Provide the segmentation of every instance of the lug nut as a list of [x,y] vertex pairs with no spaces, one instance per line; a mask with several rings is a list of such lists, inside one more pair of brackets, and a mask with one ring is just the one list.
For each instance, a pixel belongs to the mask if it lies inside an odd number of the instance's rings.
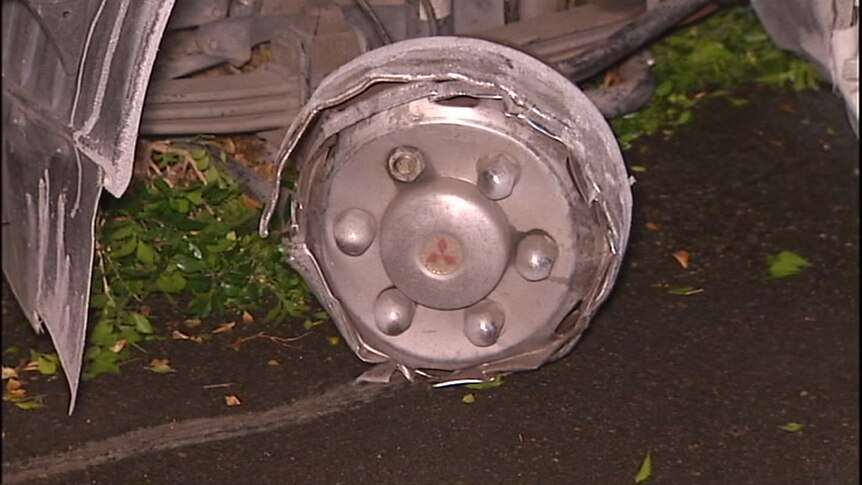
[[479,347],[486,347],[496,343],[500,335],[505,319],[505,315],[499,305],[490,300],[485,300],[465,310],[464,319],[464,334],[471,343]]
[[373,216],[369,213],[360,209],[352,208],[344,211],[336,218],[333,229],[335,241],[338,248],[344,253],[351,256],[358,256],[364,253],[374,240],[376,232],[376,225]]
[[539,281],[547,278],[550,274],[558,255],[559,250],[555,242],[545,233],[541,231],[537,231],[528,234],[519,242],[515,262],[516,269],[524,279],[531,281]]
[[425,169],[425,163],[422,154],[417,148],[408,146],[402,146],[393,150],[388,157],[387,166],[390,174],[395,180],[403,182],[412,182],[418,178]]
[[400,291],[396,288],[391,288],[382,292],[377,298],[374,308],[374,313],[375,323],[378,329],[385,334],[391,336],[395,336],[400,334],[407,330],[411,324],[415,311],[415,303]]
[[477,186],[480,192],[486,197],[492,200],[499,200],[508,197],[511,193],[520,176],[520,169],[518,165],[512,158],[505,154],[500,153],[481,157],[477,164]]

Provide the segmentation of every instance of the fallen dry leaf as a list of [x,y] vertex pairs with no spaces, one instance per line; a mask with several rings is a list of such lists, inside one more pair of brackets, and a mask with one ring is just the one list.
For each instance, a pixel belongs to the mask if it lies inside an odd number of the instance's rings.
[[247,195],[243,194],[242,197],[243,202],[248,208],[255,209],[260,209],[264,206],[261,202]]
[[232,386],[234,384],[229,382],[230,383],[224,383],[205,385],[204,384],[203,389],[207,389],[224,388]]
[[16,378],[10,378],[7,382],[6,386],[6,390],[11,392],[19,389],[23,386],[22,385],[21,381]]
[[4,396],[4,400],[11,401],[23,399],[27,396],[27,391],[23,387],[21,381],[16,378],[9,378],[6,384],[5,389]]
[[647,222],[645,225],[646,229],[653,231],[657,231],[660,230],[661,226],[660,225],[653,222]]
[[236,322],[231,321],[233,322],[228,322],[220,325],[214,330],[212,332],[213,334],[217,334],[231,331],[236,325]]
[[704,289],[690,286],[682,286],[684,287],[679,287],[668,290],[667,294],[683,296],[688,296],[704,292]]
[[255,322],[253,315],[247,311],[243,311],[242,316],[242,322],[245,324],[251,324]]
[[624,80],[622,75],[619,71],[613,70],[608,72],[607,72],[603,78],[603,86],[607,88],[618,84]]
[[22,366],[22,371],[29,372],[38,371],[38,362],[36,361],[29,361],[23,368]]
[[120,339],[112,346],[110,350],[115,353],[118,353],[122,351],[125,347],[127,342],[123,339]]
[[250,336],[238,339],[228,346],[235,350],[239,351],[243,344],[252,340],[259,339],[264,339],[283,345],[290,346],[290,343],[301,339],[311,334],[311,332],[307,332],[304,334],[294,337],[281,337],[274,335],[270,335],[264,332],[258,332],[258,333]]
[[691,255],[688,251],[680,250],[673,253],[672,255],[683,269],[688,269],[690,261]]
[[186,327],[191,328],[197,327],[201,324],[201,320],[197,318],[193,318],[195,319],[187,319],[183,321],[183,323]]
[[172,339],[179,340],[187,340],[191,337],[177,330],[174,330],[171,335]]
[[174,330],[171,335],[172,339],[179,340],[188,340],[197,343],[203,343],[203,338],[199,336],[194,336],[185,334],[177,330]]
[[276,366],[280,365],[280,362],[276,359],[271,359],[267,361],[267,365],[272,366]]
[[9,390],[5,393],[4,397],[8,400],[18,400],[27,397],[27,391],[22,388],[19,389]]
[[2,380],[6,380],[12,378],[17,378],[18,376],[17,372],[14,368],[3,366],[2,369]]
[[241,405],[241,401],[239,397],[236,395],[226,395],[224,398],[226,405],[232,407]]
[[144,368],[155,373],[168,373],[175,372],[175,369],[172,368],[169,363],[169,359],[154,359],[150,361],[150,365]]

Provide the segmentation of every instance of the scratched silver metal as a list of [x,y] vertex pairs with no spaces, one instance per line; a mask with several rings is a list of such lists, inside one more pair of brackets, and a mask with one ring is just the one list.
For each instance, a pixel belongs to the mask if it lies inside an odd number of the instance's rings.
[[173,0],[54,0],[11,0],[2,2],[2,119],[3,133],[2,158],[2,269],[24,313],[37,331],[47,329],[55,345],[71,391],[69,413],[74,409],[83,355],[94,249],[94,225],[99,198],[103,188],[118,198],[131,181],[134,152],[143,100],[159,41],[173,6]]

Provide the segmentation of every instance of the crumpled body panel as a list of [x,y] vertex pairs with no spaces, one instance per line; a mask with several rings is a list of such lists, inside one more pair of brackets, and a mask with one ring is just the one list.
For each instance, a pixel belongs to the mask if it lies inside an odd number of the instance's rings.
[[71,389],[70,413],[74,406],[83,353],[94,249],[94,224],[99,197],[103,188],[119,198],[131,180],[135,144],[145,91],[157,48],[174,1],[95,0],[31,1],[4,1],[2,5],[3,71],[2,108],[3,137],[2,158],[2,203],[3,271],[29,321],[40,332],[44,326],[52,338]]

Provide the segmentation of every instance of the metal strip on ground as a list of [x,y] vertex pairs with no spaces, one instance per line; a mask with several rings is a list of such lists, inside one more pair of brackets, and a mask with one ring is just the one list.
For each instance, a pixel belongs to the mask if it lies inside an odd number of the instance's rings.
[[320,394],[264,411],[239,415],[231,413],[215,417],[201,418],[138,429],[99,441],[91,441],[69,451],[34,458],[14,463],[3,463],[2,483],[7,484],[26,483],[121,460],[144,454],[215,442],[279,429],[287,426],[303,424],[328,415],[357,408],[393,393],[404,381],[386,385],[356,383],[351,381],[334,387]]

